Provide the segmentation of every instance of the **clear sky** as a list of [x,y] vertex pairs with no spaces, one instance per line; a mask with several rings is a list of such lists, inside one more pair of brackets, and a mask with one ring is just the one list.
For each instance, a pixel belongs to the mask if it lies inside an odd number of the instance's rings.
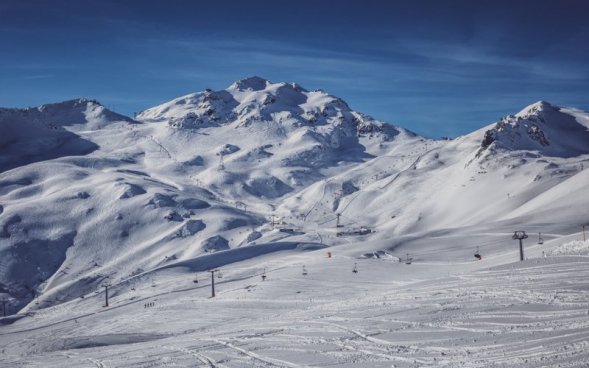
[[125,1],[103,0],[0,0],[0,107],[32,106],[79,97],[94,98],[122,113],[131,114],[181,95],[209,88],[221,89],[242,78],[258,75],[275,82],[296,82],[308,89],[321,88],[346,100],[353,109],[410,129],[428,137],[455,136],[481,127],[541,99],[560,105],[573,106],[589,110],[589,1],[575,0],[414,1],[334,0],[250,1],[212,0]]

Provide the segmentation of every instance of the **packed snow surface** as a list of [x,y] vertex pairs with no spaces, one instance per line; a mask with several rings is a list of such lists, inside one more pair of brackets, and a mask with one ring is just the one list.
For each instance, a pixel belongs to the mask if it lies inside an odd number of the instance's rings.
[[[7,300],[8,317],[0,319],[0,366],[193,367],[325,367],[490,367],[588,367],[589,259],[582,226],[588,224],[589,113],[540,101],[468,135],[449,140],[430,140],[351,109],[343,100],[320,90],[309,91],[294,83],[275,83],[253,76],[219,91],[206,90],[184,96],[143,111],[133,119],[111,112],[96,101],[81,99],[26,109],[0,109],[0,298]],[[518,242],[511,238],[515,230],[525,230],[530,237],[524,240],[525,261],[519,262]],[[216,294],[212,299],[211,272],[216,269]],[[110,304],[104,307],[107,284]]]

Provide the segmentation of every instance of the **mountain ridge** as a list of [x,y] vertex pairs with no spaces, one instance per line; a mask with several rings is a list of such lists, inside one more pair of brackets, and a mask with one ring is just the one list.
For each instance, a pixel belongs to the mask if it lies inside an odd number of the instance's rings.
[[295,83],[273,83],[260,77],[255,76],[237,81],[224,90],[214,91],[209,89],[179,97],[155,107],[143,111],[136,116],[137,120],[146,121],[166,121],[173,127],[194,128],[233,123],[239,126],[247,126],[255,122],[274,121],[286,124],[305,124],[314,125],[335,124],[351,121],[362,134],[382,134],[388,138],[397,133],[394,126],[378,121],[367,115],[355,112],[341,98],[333,96],[319,90],[309,91]]

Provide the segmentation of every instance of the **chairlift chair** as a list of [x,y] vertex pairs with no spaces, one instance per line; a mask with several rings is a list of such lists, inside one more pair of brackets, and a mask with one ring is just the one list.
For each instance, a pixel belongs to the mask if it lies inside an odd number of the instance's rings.
[[410,258],[408,252],[407,255],[406,262],[404,262],[408,265],[412,263],[412,258]]
[[539,233],[538,238],[538,244],[542,244],[544,243],[543,239],[541,235],[541,233]]
[[353,271],[351,272],[355,273],[358,273],[357,264],[356,262],[354,265]]
[[306,268],[303,264],[302,269],[302,275],[306,276],[307,274],[308,276],[308,273]]

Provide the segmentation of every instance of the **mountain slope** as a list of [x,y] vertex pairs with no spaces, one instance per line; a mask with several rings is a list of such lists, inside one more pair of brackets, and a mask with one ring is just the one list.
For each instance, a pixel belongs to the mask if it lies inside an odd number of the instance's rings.
[[[415,251],[433,248],[426,240],[435,234],[488,229],[489,223],[504,231],[512,224],[524,224],[543,231],[573,231],[569,222],[586,208],[584,183],[587,154],[587,112],[560,108],[542,102],[530,106],[517,115],[452,141],[432,141],[352,110],[343,100],[322,91],[308,91],[296,84],[272,83],[256,76],[236,82],[224,90],[190,94],[141,112],[135,121],[110,112],[94,101],[77,100],[25,110],[2,109],[2,127],[13,137],[1,147],[6,170],[0,174],[0,292],[11,296],[13,306],[31,311],[88,295],[106,282],[116,285],[140,285],[153,283],[153,276],[163,269],[186,269],[186,265],[219,266],[276,251],[306,252],[317,247],[355,245],[355,256],[411,244]],[[337,232],[352,234],[363,225],[377,231],[357,237],[336,236]],[[464,249],[458,245],[443,250],[459,256]],[[546,226],[550,212],[563,216]],[[341,228],[336,228],[339,213]]]
[[140,113],[136,118],[148,124],[165,123],[153,133],[175,160],[182,164],[197,181],[228,198],[239,197],[252,206],[261,199],[272,202],[288,193],[293,193],[320,179],[382,153],[401,142],[420,140],[413,133],[378,121],[352,110],[340,99],[321,91],[307,91],[296,84],[272,83],[256,76],[235,83],[225,90],[201,92],[184,96]]
[[[36,108],[20,109],[0,109],[0,145],[2,152],[0,159],[0,172],[41,160],[46,160],[64,156],[85,155],[99,148],[91,141],[83,139],[74,132],[78,130],[97,130],[114,123],[132,123],[132,119],[110,112],[95,101],[80,99],[54,104],[44,105]],[[66,125],[71,129],[65,129]]]
[[[504,123],[511,117],[504,118],[497,123],[451,141],[419,142],[396,153],[378,157],[356,168],[333,177],[320,188],[314,186],[307,189],[301,197],[306,199],[297,202],[289,199],[285,204],[284,213],[291,211],[298,207],[308,208],[320,218],[329,215],[323,226],[335,226],[337,212],[347,226],[356,227],[373,224],[388,234],[403,234],[484,224],[506,218],[507,213],[519,214],[517,221],[523,221],[530,216],[539,220],[527,203],[556,186],[568,187],[570,178],[582,173],[589,163],[589,132],[581,119],[589,114],[577,111],[575,116],[566,110],[541,102],[526,107],[512,125]],[[579,214],[587,203],[579,193],[563,191],[572,214]],[[561,208],[560,202],[565,198],[545,196],[543,213],[547,215],[552,209]],[[541,128],[548,143],[545,147],[534,139],[538,134],[526,134],[532,123]],[[312,199],[322,195],[321,190],[330,192],[317,206],[311,209]],[[345,184],[351,184],[358,190],[351,193],[344,191]],[[497,137],[491,144],[486,144],[489,136]]]
[[[196,93],[204,100],[212,96],[229,94],[242,104],[236,118],[226,106],[234,106],[231,102],[212,99],[219,121],[207,120],[204,124],[190,125],[175,123],[192,119],[193,105],[176,101],[142,113],[135,121],[110,112],[94,101],[76,100],[24,110],[8,109],[3,127],[39,126],[37,130],[15,129],[23,147],[38,147],[37,140],[48,140],[53,132],[87,142],[92,150],[58,150],[61,140],[55,139],[47,148],[34,151],[34,159],[17,163],[15,168],[0,174],[0,225],[2,240],[0,247],[0,287],[22,306],[41,293],[32,308],[55,304],[86,294],[107,280],[118,282],[156,267],[253,242],[264,234],[267,242],[276,237],[275,232],[264,223],[282,197],[328,175],[342,166],[354,166],[398,139],[417,139],[414,135],[352,111],[342,101],[323,92],[307,92],[295,85],[264,82],[266,88],[253,91],[257,77],[235,83],[225,91]],[[16,143],[3,146],[4,157],[22,157],[23,152]],[[182,106],[185,110],[171,112],[170,105]],[[273,98],[274,102],[263,104],[267,98]],[[210,116],[198,113],[197,118]]]

